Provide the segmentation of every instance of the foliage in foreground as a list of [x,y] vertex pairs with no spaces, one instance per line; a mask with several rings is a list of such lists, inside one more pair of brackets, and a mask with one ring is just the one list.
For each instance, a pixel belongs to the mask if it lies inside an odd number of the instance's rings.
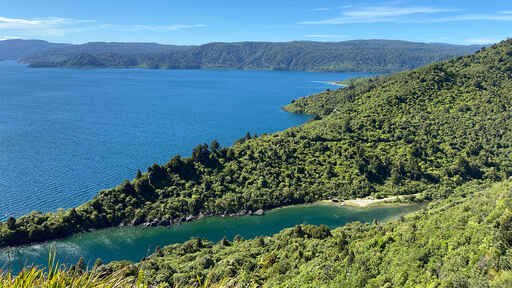
[[88,288],[99,287],[104,288],[127,287],[142,288],[147,286],[142,281],[143,275],[141,271],[136,278],[128,272],[130,267],[121,269],[108,275],[102,274],[95,271],[84,271],[83,264],[79,264],[69,267],[60,266],[55,260],[55,255],[50,254],[47,269],[43,270],[36,267],[28,267],[15,276],[11,271],[4,273],[0,270],[0,288],[69,288],[73,287]]
[[432,199],[446,197],[454,187],[476,179],[499,181],[512,175],[512,131],[510,127],[512,100],[512,39],[472,55],[434,64],[412,71],[356,82],[348,88],[331,91],[298,100],[286,107],[287,111],[316,114],[322,119],[269,135],[254,137],[249,134],[230,147],[222,147],[216,142],[197,146],[189,158],[174,157],[164,165],[153,164],[146,173],[138,173],[135,179],[126,181],[116,188],[101,191],[94,199],[76,208],[45,214],[35,212],[17,219],[12,218],[0,225],[0,247],[54,239],[87,230],[120,225],[134,225],[154,221],[176,222],[200,213],[214,215],[234,213],[244,210],[266,209],[336,197],[342,199],[369,196],[382,197],[387,195],[410,194],[426,191]]
[[169,283],[149,284],[144,275],[144,271],[140,269],[145,265],[139,264],[138,266],[125,262],[113,263],[109,265],[109,269],[115,269],[115,271],[106,272],[103,264],[96,265],[92,271],[84,270],[85,261],[69,267],[60,266],[54,261],[55,255],[50,255],[47,269],[42,269],[35,267],[28,267],[16,275],[9,271],[5,273],[0,269],[0,288],[118,288],[179,287],[210,288],[217,288],[226,287],[225,281],[221,281],[216,283],[211,283],[209,279],[202,279],[197,275],[195,282],[189,285],[181,285],[181,284],[170,286]]
[[129,282],[122,278],[109,277],[109,279],[103,279],[92,273],[85,273],[81,275],[78,275],[62,270],[49,275],[43,271],[33,267],[31,270],[27,270],[16,276],[9,274],[4,276],[0,276],[0,287],[4,288],[47,288],[55,288],[82,287],[87,288],[100,287],[104,288],[125,287],[134,287]]

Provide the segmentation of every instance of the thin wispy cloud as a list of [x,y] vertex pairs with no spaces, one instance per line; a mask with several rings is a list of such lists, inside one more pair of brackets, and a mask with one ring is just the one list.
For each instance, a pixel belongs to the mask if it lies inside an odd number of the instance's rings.
[[312,11],[318,12],[322,12],[329,11],[329,8],[314,8],[316,9],[312,9]]
[[31,29],[50,28],[65,27],[80,25],[95,23],[97,21],[91,20],[83,20],[64,18],[55,17],[35,19],[26,19],[14,18],[0,17],[0,29],[6,30],[7,29],[18,30]]
[[456,14],[462,11],[458,9],[439,8],[424,6],[405,7],[387,6],[374,6],[372,7],[365,7],[354,9],[350,9],[343,11],[339,17],[319,20],[298,22],[298,24],[314,25],[327,24],[346,24],[369,23],[380,23],[384,22],[395,23],[427,23],[444,22],[467,21],[476,21],[480,20],[493,21],[512,21],[512,13],[507,13],[512,11],[504,11],[494,14]]
[[512,21],[512,14],[509,15],[505,14],[465,14],[461,15],[456,15],[447,17],[443,17],[435,19],[431,19],[427,21],[429,22],[446,22],[469,21]]
[[334,34],[307,34],[309,35],[304,35],[305,38],[318,39],[340,39],[348,37],[346,35]]
[[104,24],[99,26],[98,25],[98,30],[102,30],[125,31],[133,31],[131,32],[140,31],[176,31],[188,29],[198,28],[202,28],[207,27],[207,25],[201,24],[183,25],[185,24],[167,25],[122,25]]
[[395,16],[399,16],[419,14],[434,14],[446,12],[453,12],[453,9],[438,9],[430,7],[371,7],[358,10],[352,10],[343,13],[348,17],[355,18],[375,18]]
[[31,19],[12,18],[0,17],[0,32],[8,33],[12,35],[17,35],[28,38],[46,36],[63,36],[70,33],[74,33],[83,31],[83,29],[89,29],[95,25],[97,25],[95,20],[74,19],[55,17]]
[[198,28],[203,28],[208,26],[204,24],[196,24],[188,25],[178,24],[176,25],[158,26],[138,25],[134,25],[132,28],[137,31],[176,31],[180,30]]
[[299,22],[299,24],[343,24],[366,23],[391,22],[403,21],[403,16],[409,16],[413,15],[416,16],[422,14],[437,14],[441,13],[454,12],[454,9],[441,9],[430,7],[398,7],[377,6],[373,7],[367,7],[347,10],[342,12],[340,17],[331,18],[322,20],[308,21]]
[[0,24],[5,25],[11,24],[12,25],[20,24],[29,25],[35,25],[40,24],[40,21],[36,20],[29,20],[13,18],[0,17]]
[[33,19],[27,19],[0,17],[0,31],[25,37],[58,36],[64,36],[71,33],[78,33],[87,31],[104,30],[127,31],[177,31],[181,30],[208,27],[202,24],[183,24],[161,25],[128,25],[106,24],[99,23],[94,20],[88,20],[64,18],[57,17]]

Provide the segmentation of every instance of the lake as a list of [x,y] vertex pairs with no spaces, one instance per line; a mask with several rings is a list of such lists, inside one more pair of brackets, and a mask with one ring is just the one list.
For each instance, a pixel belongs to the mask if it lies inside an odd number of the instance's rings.
[[324,224],[332,228],[338,227],[354,221],[366,222],[391,220],[401,215],[415,211],[422,207],[418,205],[400,206],[386,206],[365,208],[345,207],[323,204],[309,204],[281,208],[268,211],[264,216],[247,216],[227,218],[211,217],[169,228],[163,227],[147,228],[137,227],[115,228],[74,235],[70,238],[18,248],[10,251],[5,249],[0,251],[0,269],[9,268],[10,264],[14,271],[19,271],[22,266],[34,264],[44,266],[48,263],[48,256],[51,251],[55,251],[59,263],[76,263],[82,255],[91,268],[96,258],[101,258],[105,263],[115,260],[124,260],[139,261],[144,257],[152,253],[157,245],[161,247],[169,244],[185,242],[192,237],[199,237],[214,241],[218,241],[225,236],[230,240],[238,234],[246,239],[274,234],[285,228],[304,223],[317,225]]
[[19,216],[35,210],[44,212],[76,206],[91,199],[99,190],[115,186],[135,176],[137,169],[144,170],[154,163],[165,163],[176,154],[188,156],[194,146],[217,139],[222,145],[230,145],[248,131],[259,134],[273,132],[304,123],[310,117],[283,112],[280,107],[296,98],[319,92],[328,88],[337,89],[325,82],[367,75],[354,73],[324,73],[256,71],[106,69],[90,70],[56,69],[31,69],[18,63],[6,61],[0,63],[0,183],[0,221],[10,216]]

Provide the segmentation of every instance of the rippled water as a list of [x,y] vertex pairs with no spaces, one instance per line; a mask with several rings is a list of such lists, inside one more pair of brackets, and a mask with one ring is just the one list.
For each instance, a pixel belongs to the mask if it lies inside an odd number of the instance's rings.
[[418,205],[363,208],[344,207],[322,204],[315,204],[311,205],[301,205],[276,209],[268,212],[263,216],[248,216],[229,218],[210,217],[195,222],[187,223],[169,228],[162,227],[150,228],[135,227],[107,229],[89,233],[79,234],[66,239],[9,250],[0,250],[0,269],[12,267],[16,272],[25,264],[47,265],[50,250],[55,250],[60,263],[76,263],[82,255],[91,266],[98,257],[105,262],[125,259],[133,261],[138,261],[154,251],[155,247],[187,241],[192,237],[200,237],[213,241],[218,241],[225,236],[230,239],[238,234],[247,239],[263,235],[272,235],[287,227],[291,227],[303,223],[318,225],[324,224],[332,228],[338,227],[354,221],[369,222],[375,219],[379,221],[388,220],[419,209]]
[[308,117],[286,113],[279,108],[294,99],[334,87],[323,82],[355,77],[363,74],[250,71],[155,70],[133,70],[111,69],[89,70],[53,69],[31,69],[13,62],[0,62],[0,199],[0,220],[28,213],[33,210],[46,211],[75,206],[92,198],[99,190],[118,185],[124,179],[133,178],[137,169],[143,170],[155,162],[164,163],[176,154],[187,155],[195,145],[216,139],[223,145],[229,145],[248,131],[255,133],[272,132],[303,123]]

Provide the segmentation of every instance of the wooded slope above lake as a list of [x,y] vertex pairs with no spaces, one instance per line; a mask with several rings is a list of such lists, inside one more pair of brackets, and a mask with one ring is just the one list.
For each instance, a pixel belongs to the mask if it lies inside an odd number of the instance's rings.
[[45,214],[35,212],[17,219],[11,218],[0,226],[0,246],[15,245],[52,239],[91,229],[124,225],[138,225],[145,222],[175,223],[200,214],[219,215],[251,211],[332,198],[346,199],[368,196],[381,197],[389,195],[423,193],[424,199],[438,199],[450,195],[455,187],[473,180],[499,181],[512,175],[510,113],[512,102],[512,40],[508,40],[472,55],[437,63],[412,71],[354,81],[347,88],[329,91],[295,101],[285,108],[290,112],[318,114],[317,120],[270,135],[255,136],[248,133],[230,147],[221,147],[217,141],[196,146],[188,159],[176,156],[163,165],[154,164],[143,173],[139,171],[134,179],[127,180],[117,187],[101,191],[94,199],[76,208]]
[[[111,67],[120,68],[181,69],[240,69],[263,70],[313,71],[334,72],[387,72],[411,69],[454,57],[471,54],[483,46],[471,46],[386,40],[358,40],[339,42],[318,42],[306,41],[284,42],[257,42],[213,43],[197,46],[164,45],[152,43],[107,43],[99,42],[74,45],[55,44],[41,41],[7,40],[0,42],[0,59],[19,59],[33,67],[103,68]],[[13,50],[16,46],[19,53],[6,53]]]
[[447,199],[435,201],[423,210],[387,223],[364,224],[357,222],[330,231],[326,226],[299,225],[282,231],[274,236],[245,240],[240,237],[222,240],[216,243],[196,238],[181,244],[170,245],[157,250],[142,262],[135,264],[123,261],[95,267],[95,272],[117,275],[121,271],[121,275],[128,278],[135,276],[133,272],[141,269],[144,273],[144,280],[153,285],[166,284],[170,287],[195,287],[199,280],[214,287],[367,287],[371,288],[394,287],[488,287],[503,288],[512,286],[512,231],[512,185],[510,181],[491,185],[474,182],[457,187]]

